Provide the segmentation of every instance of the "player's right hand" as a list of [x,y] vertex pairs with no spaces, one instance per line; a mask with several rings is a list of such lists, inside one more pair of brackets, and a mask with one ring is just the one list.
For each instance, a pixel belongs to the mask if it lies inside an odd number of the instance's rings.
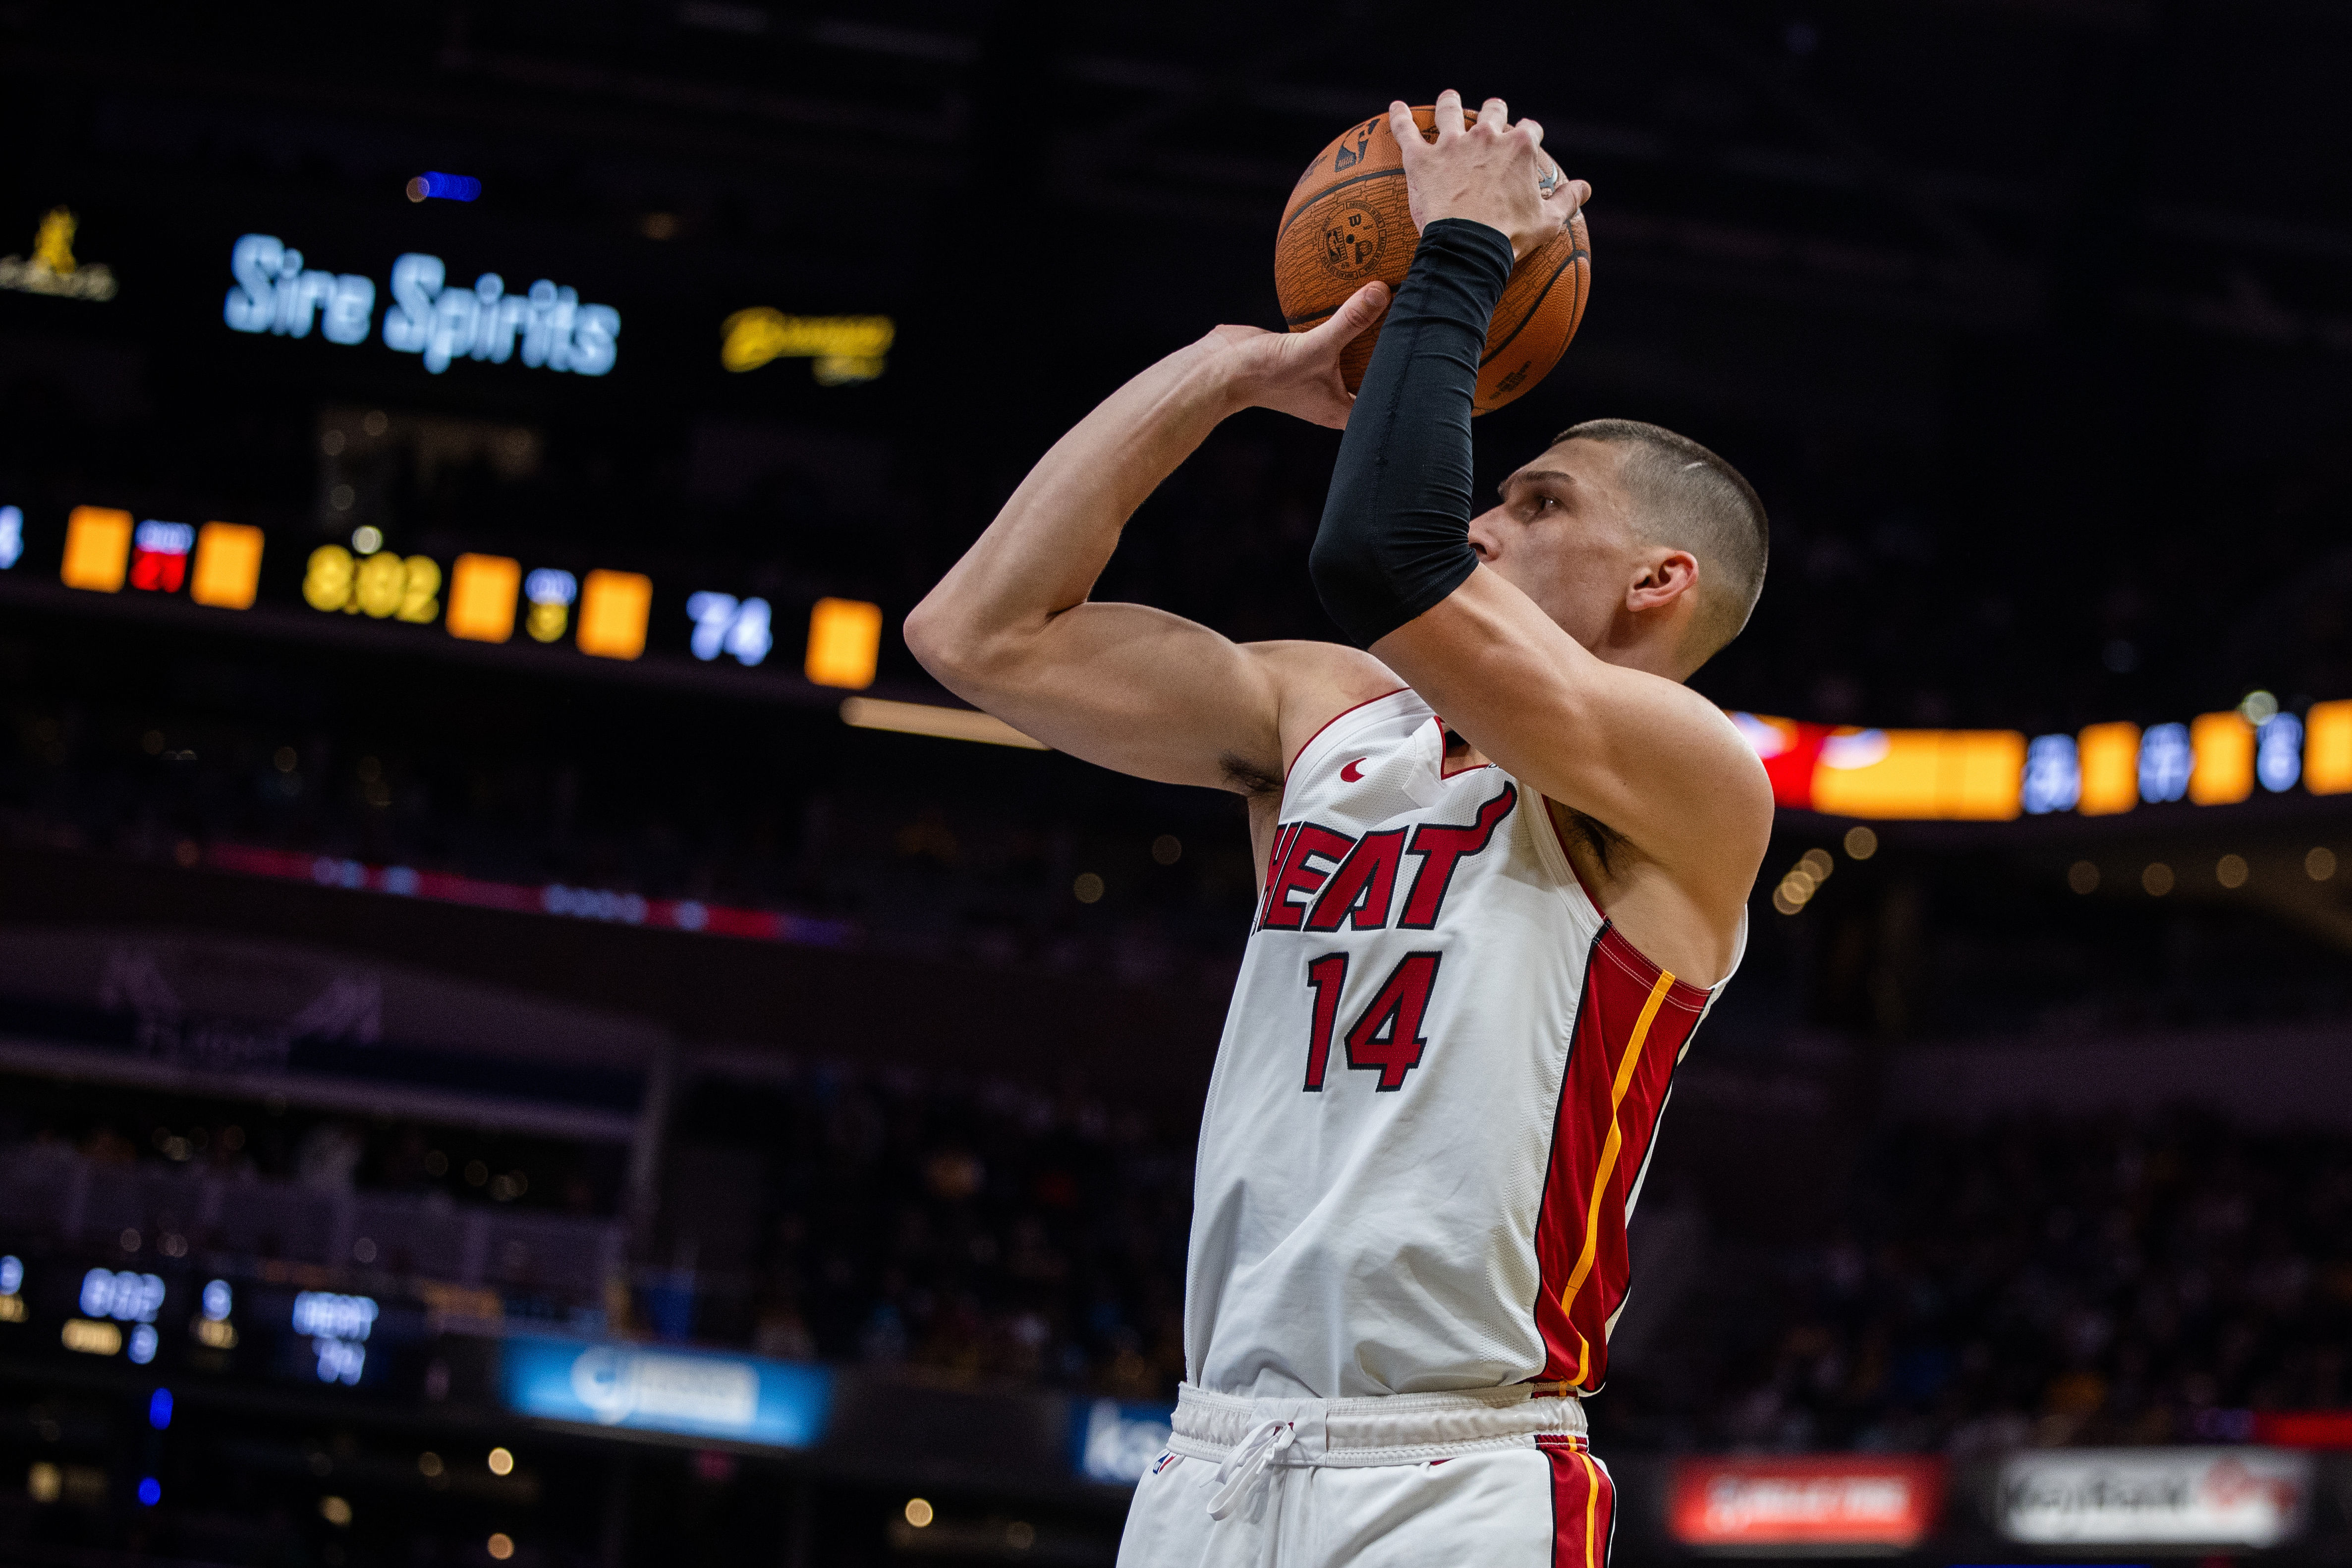
[[1402,100],[1392,102],[1388,114],[1406,173],[1410,214],[1417,230],[1444,218],[1461,218],[1485,223],[1508,237],[1517,259],[1551,240],[1591,195],[1584,181],[1568,179],[1542,148],[1543,128],[1530,118],[1511,123],[1504,100],[1488,98],[1474,121],[1466,121],[1460,94],[1450,88],[1437,96],[1433,114],[1434,142],[1426,141]]
[[1346,345],[1378,321],[1390,302],[1388,286],[1376,280],[1361,287],[1325,321],[1304,332],[1271,331],[1250,326],[1223,325],[1212,330],[1198,346],[1208,352],[1234,406],[1264,406],[1333,428],[1344,428],[1355,397],[1347,389],[1340,370],[1340,355]]

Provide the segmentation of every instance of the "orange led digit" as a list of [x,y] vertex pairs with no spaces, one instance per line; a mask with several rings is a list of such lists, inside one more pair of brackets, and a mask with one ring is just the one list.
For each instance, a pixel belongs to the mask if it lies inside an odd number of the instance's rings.
[[2200,714],[2190,724],[2192,763],[2188,786],[2189,798],[2197,805],[2233,804],[2250,798],[2254,787],[2256,739],[2253,726],[2240,713],[2235,710]]
[[641,574],[596,569],[588,573],[582,585],[577,645],[581,651],[595,657],[634,660],[644,652],[652,595],[651,579]]
[[70,588],[112,594],[121,591],[127,574],[133,522],[129,511],[88,506],[74,507],[68,517],[66,547],[60,573],[61,581]]
[[805,676],[812,683],[850,689],[863,689],[873,683],[877,671],[883,616],[878,605],[828,597],[818,600],[812,611],[804,668]]
[[2130,811],[2139,803],[2138,760],[2141,736],[2137,726],[2128,722],[2094,724],[2081,731],[2078,737],[2081,776],[2080,812],[2085,816],[2108,815]]
[[2305,786],[2314,795],[2336,795],[2352,793],[2352,700],[2315,703],[2305,715],[2306,741],[2304,773]]
[[256,599],[264,542],[263,531],[258,527],[219,521],[208,521],[198,531],[189,594],[195,604],[240,610],[249,608]]
[[520,564],[512,558],[467,553],[457,556],[451,572],[446,621],[449,634],[462,639],[495,643],[508,642],[513,634],[521,575]]

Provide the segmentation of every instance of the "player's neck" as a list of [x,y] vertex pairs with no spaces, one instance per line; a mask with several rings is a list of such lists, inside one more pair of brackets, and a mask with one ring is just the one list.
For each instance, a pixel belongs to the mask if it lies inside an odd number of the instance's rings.
[[1489,765],[1491,761],[1463,737],[1449,728],[1444,728],[1444,771],[1450,773],[1467,768]]
[[1585,645],[1597,658],[1612,666],[1643,671],[1679,684],[1686,681],[1689,672],[1683,666],[1680,635],[1662,635],[1663,628],[1643,626],[1635,635],[1621,638],[1606,635],[1597,643]]
[[1604,615],[1590,616],[1568,614],[1561,606],[1546,606],[1547,614],[1559,628],[1603,663],[1652,674],[1680,684],[1692,673],[1684,658],[1693,610],[1685,595],[1673,605],[1638,611],[1622,605]]

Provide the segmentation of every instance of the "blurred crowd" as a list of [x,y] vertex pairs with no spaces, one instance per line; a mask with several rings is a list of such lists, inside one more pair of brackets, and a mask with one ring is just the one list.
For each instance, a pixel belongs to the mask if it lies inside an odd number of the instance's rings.
[[0,742],[0,842],[197,867],[215,846],[248,846],[538,887],[548,884],[828,917],[851,923],[856,944],[911,953],[1152,980],[1226,973],[1252,904],[1254,876],[1242,810],[1230,797],[1116,782],[1055,797],[975,783],[992,759],[957,756],[954,773],[906,766],[913,742],[845,730],[835,717],[755,710],[772,732],[740,734],[741,710],[719,704],[693,714],[723,732],[698,734],[672,706],[635,695],[601,705],[571,728],[470,734],[423,716],[412,726],[381,714],[304,723],[268,716],[276,678],[233,664],[212,670],[226,705],[58,697],[15,707],[12,744]]
[[987,1080],[957,1082],[822,1068],[764,1083],[708,1080],[681,1109],[663,1230],[677,1286],[693,1289],[693,1334],[751,1345],[765,1353],[923,1368],[944,1378],[1085,1388],[1132,1398],[1170,1398],[1181,1373],[1181,1296],[1192,1169],[1189,1135],[1084,1100],[1063,1101]]
[[2340,1132],[2249,1131],[2187,1111],[2144,1121],[2006,1121],[1972,1130],[1919,1123],[1885,1130],[1860,1163],[1824,1237],[1791,1247],[1720,1237],[1700,1283],[1680,1305],[1655,1361],[1595,1402],[1601,1432],[1622,1441],[1749,1449],[1864,1448],[1970,1454],[2024,1445],[2124,1444],[2244,1438],[2247,1411],[2336,1408],[2352,1402],[2352,1137]]
[[[250,846],[541,887],[550,884],[823,916],[840,921],[851,945],[917,957],[1223,993],[1241,955],[1255,884],[1243,811],[1234,796],[1125,781],[1072,762],[851,731],[828,714],[773,713],[769,734],[699,733],[715,710],[624,694],[563,721],[502,717],[491,734],[401,712],[285,722],[266,716],[275,679],[253,665],[222,662],[207,671],[216,700],[20,695],[0,736],[0,843],[200,867],[215,846]],[[1797,920],[1758,908],[1754,950],[1727,1007],[1748,1028],[1811,1024],[1890,1038],[2102,1032],[2342,1017],[2352,1011],[2352,981],[2333,945],[2265,913],[2252,895],[2235,902],[2138,896],[2127,866],[2095,900],[2068,890],[2064,860],[2025,865],[1978,855],[1889,853],[1843,872]]]
[[[357,1119],[275,1099],[260,1103],[99,1084],[12,1079],[0,1097],[0,1153],[33,1148],[71,1152],[95,1167],[291,1186],[323,1195],[354,1191],[410,1197],[442,1205],[464,1202],[583,1215],[613,1214],[620,1205],[623,1153],[617,1147],[498,1130],[490,1126],[454,1127],[385,1117]],[[26,1020],[0,999],[0,1027],[19,1032]]]
[[[2352,1405],[2352,1133],[2248,1129],[2183,1110],[2154,1118],[1885,1125],[1863,1145],[1844,1180],[1773,1233],[1706,1195],[1726,1177],[1669,1154],[1679,1258],[1644,1252],[1655,1203],[1635,1220],[1639,1342],[1593,1407],[1602,1440],[1640,1447],[1988,1452],[2022,1445],[2116,1444],[2242,1438],[2248,1412]],[[1192,1173],[1192,1128],[1075,1094],[1054,1097],[993,1079],[781,1062],[689,1079],[668,1121],[656,1214],[639,1215],[625,1280],[579,1273],[561,1290],[493,1273],[510,1315],[566,1317],[645,1336],[751,1349],[770,1356],[894,1367],[964,1386],[1045,1386],[1142,1399],[1170,1397],[1182,1373],[1181,1304]],[[67,1150],[92,1165],[416,1204],[415,1258],[442,1255],[430,1228],[461,1226],[471,1205],[626,1221],[621,1148],[91,1087],[42,1086],[8,1097],[0,1114],[0,1157]],[[7,1245],[37,1241],[47,1211],[10,1203]],[[418,1264],[404,1245],[373,1264],[383,1289]],[[199,1251],[233,1244],[190,1229]]]
[[[1917,1123],[1885,1130],[1871,1145],[1824,1239],[1792,1246],[1719,1234],[1652,1352],[1594,1402],[1599,1431],[1612,1441],[1679,1447],[1988,1452],[2018,1446],[2210,1440],[2245,1436],[2242,1411],[2338,1407],[2352,1401],[2352,1136],[2249,1131],[2184,1112],[2142,1121],[2011,1121],[1972,1131]],[[736,1147],[757,1155],[758,1239],[745,1270],[704,1295],[696,1328],[772,1352],[913,1365],[957,1379],[1027,1381],[1166,1398],[1181,1373],[1181,1297],[1192,1160],[1181,1137],[1003,1088],[897,1083],[817,1072],[787,1088],[715,1087],[688,1115],[704,1131],[766,1130],[772,1137]]]

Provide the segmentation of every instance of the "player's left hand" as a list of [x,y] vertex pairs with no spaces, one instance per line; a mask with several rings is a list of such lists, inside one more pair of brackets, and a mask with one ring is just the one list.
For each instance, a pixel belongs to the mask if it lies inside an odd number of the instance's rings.
[[1542,148],[1543,128],[1530,118],[1511,123],[1504,100],[1488,98],[1474,121],[1466,121],[1460,93],[1449,89],[1438,95],[1434,107],[1435,142],[1427,142],[1402,100],[1390,105],[1390,126],[1400,148],[1406,175],[1410,213],[1417,230],[1444,218],[1464,218],[1486,224],[1507,235],[1518,259],[1549,241],[1591,197],[1591,187],[1584,181],[1569,179]]
[[1347,344],[1379,320],[1390,301],[1387,285],[1375,281],[1362,286],[1326,321],[1304,332],[1275,331],[1242,325],[1219,325],[1201,342],[1234,406],[1264,406],[1333,428],[1344,428],[1355,397],[1346,388],[1339,366],[1341,352]]

